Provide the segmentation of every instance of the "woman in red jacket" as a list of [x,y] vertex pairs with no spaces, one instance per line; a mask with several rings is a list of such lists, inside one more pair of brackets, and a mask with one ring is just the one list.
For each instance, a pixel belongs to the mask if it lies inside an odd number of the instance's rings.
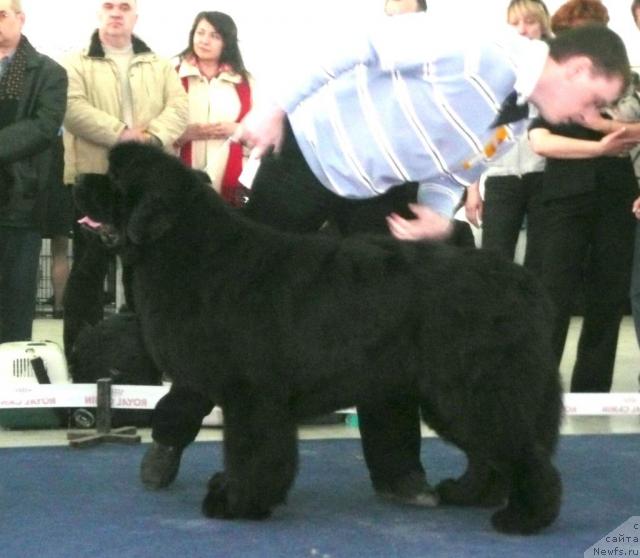
[[183,85],[188,92],[190,117],[187,129],[177,142],[182,160],[190,166],[206,173],[215,189],[232,205],[238,206],[244,203],[247,191],[237,181],[242,170],[244,154],[241,145],[230,141],[239,123],[252,106],[253,80],[245,68],[238,44],[237,27],[232,18],[224,12],[199,12],[190,31],[188,46],[179,56],[178,73]]

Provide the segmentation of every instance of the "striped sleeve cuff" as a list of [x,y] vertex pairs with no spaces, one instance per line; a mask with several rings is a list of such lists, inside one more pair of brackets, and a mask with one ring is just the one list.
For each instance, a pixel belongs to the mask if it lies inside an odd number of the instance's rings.
[[422,183],[419,188],[417,198],[419,204],[427,206],[448,218],[452,218],[462,198],[465,188],[458,184],[453,183],[445,185],[436,183]]

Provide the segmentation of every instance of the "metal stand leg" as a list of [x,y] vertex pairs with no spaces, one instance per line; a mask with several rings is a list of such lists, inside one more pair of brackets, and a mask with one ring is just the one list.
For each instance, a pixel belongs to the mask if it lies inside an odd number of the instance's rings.
[[133,444],[141,442],[141,437],[137,435],[135,427],[122,427],[111,431],[111,390],[112,380],[107,378],[97,380],[97,400],[96,423],[96,430],[95,434],[87,434],[86,431],[68,432],[67,436],[70,446],[78,448],[92,446],[105,442],[122,443]]

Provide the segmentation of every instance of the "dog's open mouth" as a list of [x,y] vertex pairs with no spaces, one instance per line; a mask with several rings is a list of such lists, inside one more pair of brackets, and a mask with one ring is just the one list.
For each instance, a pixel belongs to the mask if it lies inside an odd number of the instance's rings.
[[109,247],[117,247],[120,243],[121,236],[118,232],[112,225],[102,223],[95,221],[88,216],[85,216],[78,220],[78,222],[84,229],[99,235],[104,244]]

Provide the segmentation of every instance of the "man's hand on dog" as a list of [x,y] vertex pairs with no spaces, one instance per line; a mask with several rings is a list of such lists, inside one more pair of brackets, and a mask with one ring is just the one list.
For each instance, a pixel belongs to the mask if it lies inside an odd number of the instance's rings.
[[416,217],[415,219],[406,219],[395,213],[390,214],[386,219],[390,231],[395,238],[402,240],[441,240],[449,237],[453,230],[453,225],[450,219],[447,218],[426,206],[415,204],[409,204],[409,207]]

